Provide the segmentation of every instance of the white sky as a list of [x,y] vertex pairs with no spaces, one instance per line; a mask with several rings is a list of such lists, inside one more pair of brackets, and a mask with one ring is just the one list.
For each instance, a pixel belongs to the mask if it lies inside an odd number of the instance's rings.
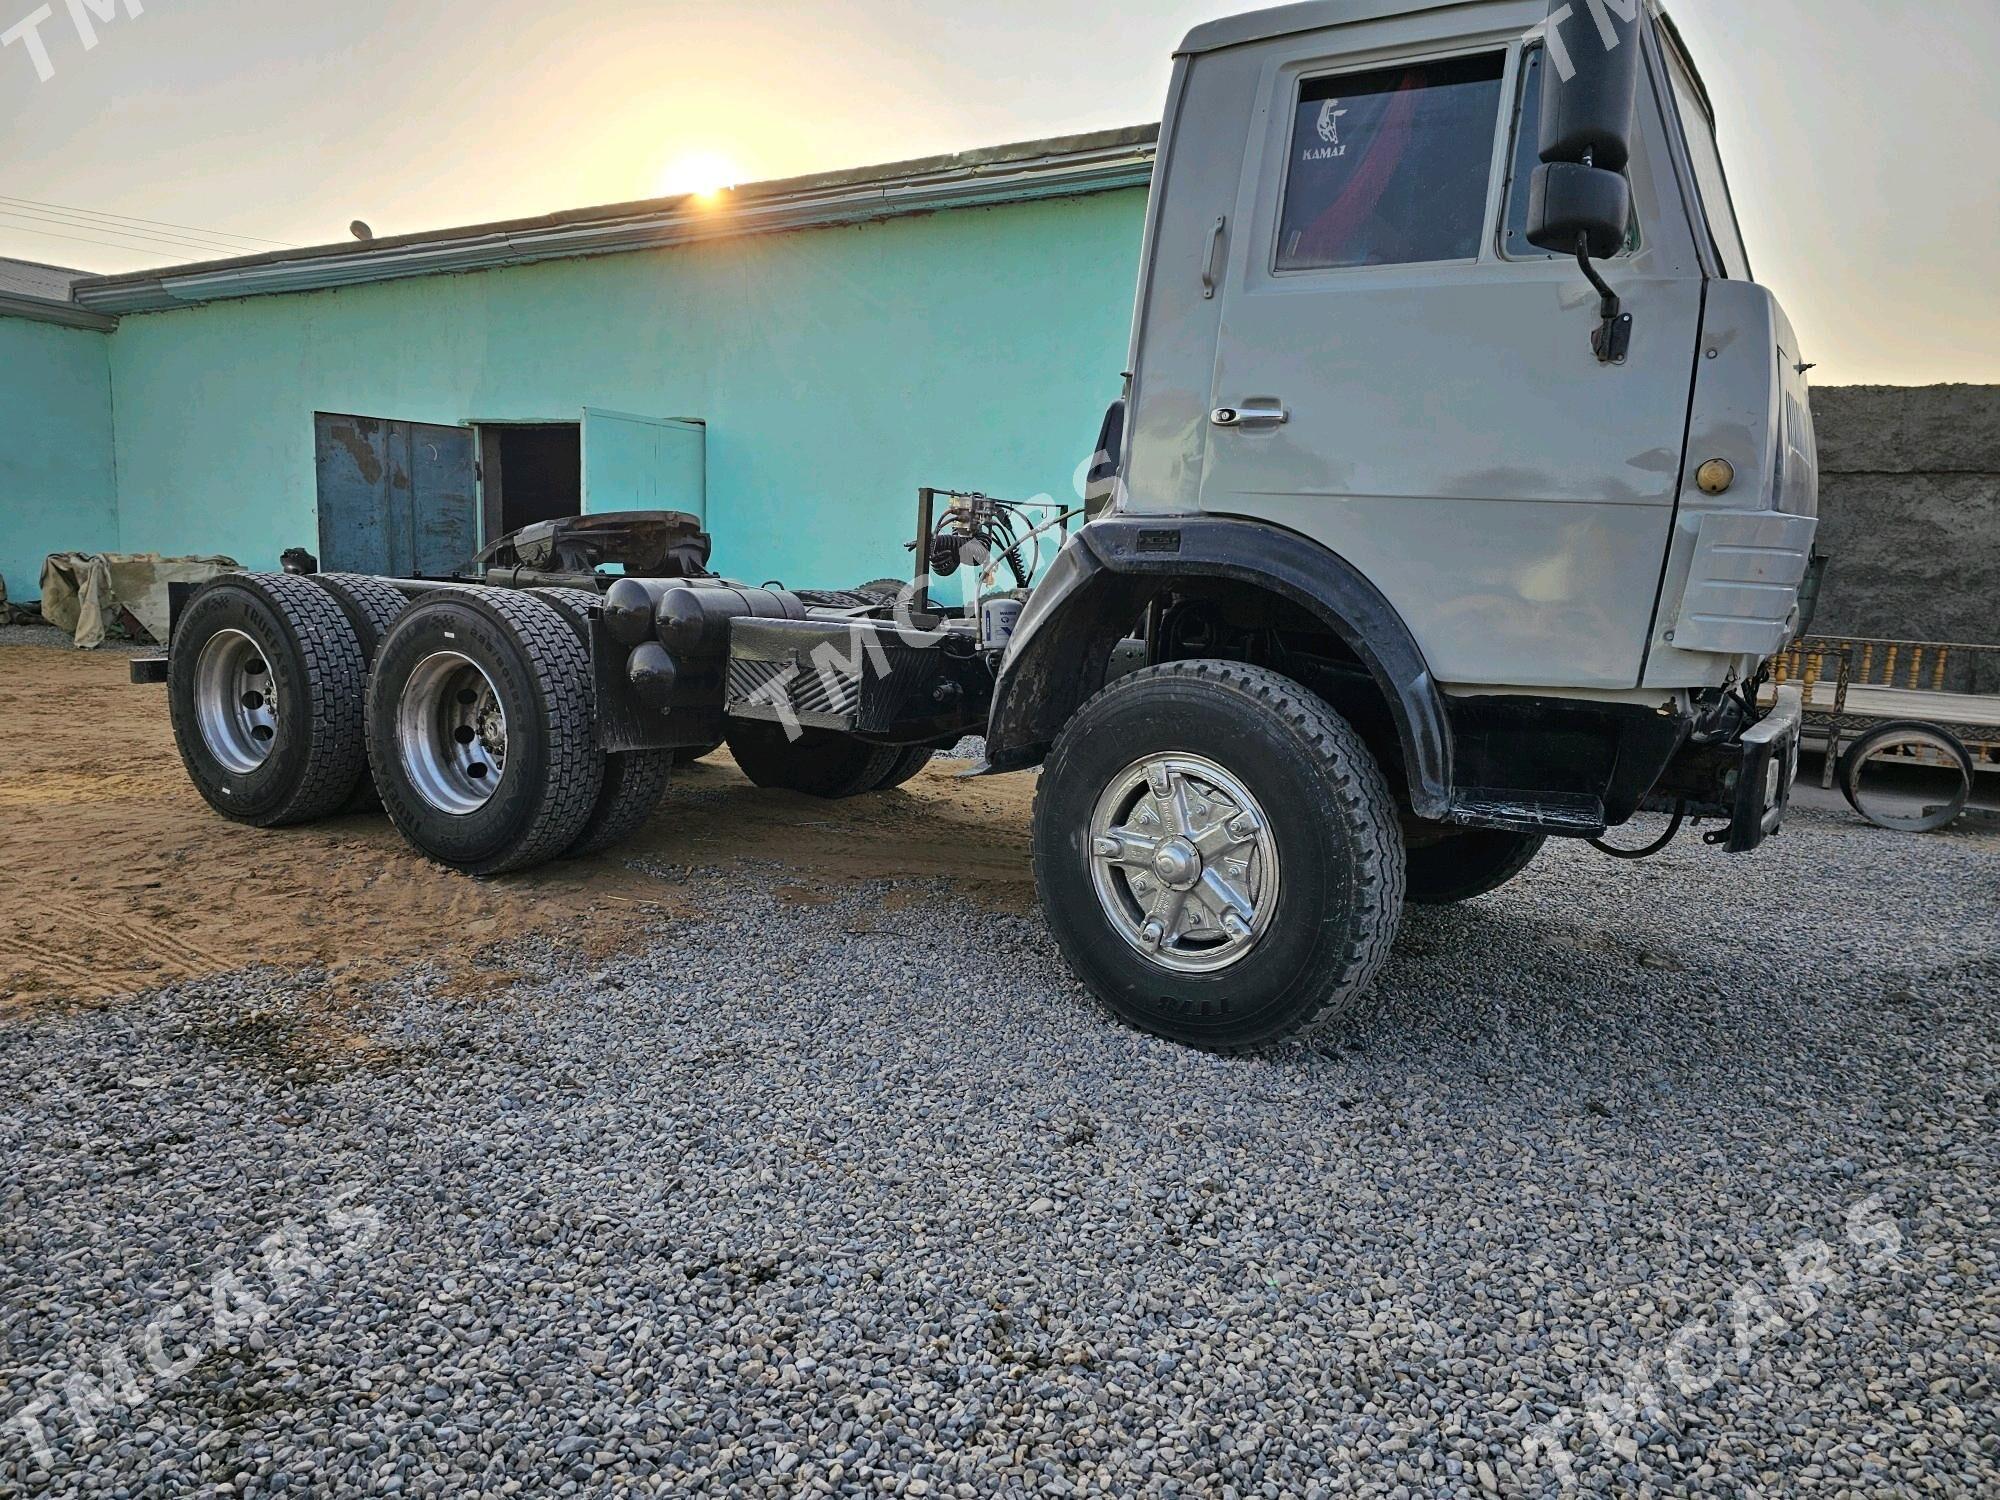
[[[587,7],[546,0],[140,0],[141,14],[98,23],[83,0],[0,0],[0,32],[49,3],[55,14],[40,30],[54,75],[42,82],[23,43],[0,49],[0,200],[0,254],[108,271],[209,257],[178,243],[83,244],[99,234],[21,201],[77,207],[297,245],[342,240],[355,217],[388,234],[642,197],[668,190],[675,163],[704,152],[727,156],[750,181],[1157,119],[1173,46],[1191,25],[1231,10],[1230,0],[980,0],[595,0]],[[1821,383],[2000,381],[2000,85],[2000,0],[1680,0],[1673,6],[1717,98],[1724,142],[1758,275],[1787,302]],[[97,45],[85,50],[70,12],[90,19]]]

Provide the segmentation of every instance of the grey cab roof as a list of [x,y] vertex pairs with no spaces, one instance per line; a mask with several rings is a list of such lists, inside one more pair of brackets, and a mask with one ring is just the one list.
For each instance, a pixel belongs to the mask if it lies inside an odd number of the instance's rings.
[[1308,0],[1298,3],[1224,18],[1195,28],[1178,49],[1177,56],[1201,53],[1325,28],[1463,5],[1469,0]]

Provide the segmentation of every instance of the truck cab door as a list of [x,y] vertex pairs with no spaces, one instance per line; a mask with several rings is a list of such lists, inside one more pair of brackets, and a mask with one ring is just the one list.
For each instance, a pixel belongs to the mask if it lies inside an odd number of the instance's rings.
[[1366,573],[1404,616],[1441,684],[1632,689],[1638,685],[1679,481],[1702,303],[1703,279],[1666,156],[1658,102],[1642,87],[1638,153],[1631,170],[1640,227],[1629,253],[1604,267],[1635,321],[1625,362],[1601,365],[1590,346],[1598,302],[1573,260],[1550,259],[1524,241],[1527,176],[1535,161],[1543,49],[1514,35],[1450,36],[1450,11],[1266,42],[1261,96],[1229,229],[1200,500],[1203,511],[1266,520],[1313,538]]

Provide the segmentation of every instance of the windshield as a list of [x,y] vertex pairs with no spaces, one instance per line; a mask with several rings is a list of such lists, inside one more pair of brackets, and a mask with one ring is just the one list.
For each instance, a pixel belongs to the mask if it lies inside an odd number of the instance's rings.
[[1748,257],[1737,220],[1707,101],[1688,63],[1677,47],[1669,46],[1665,50],[1674,93],[1705,214],[1726,277],[1732,279],[1751,280]]

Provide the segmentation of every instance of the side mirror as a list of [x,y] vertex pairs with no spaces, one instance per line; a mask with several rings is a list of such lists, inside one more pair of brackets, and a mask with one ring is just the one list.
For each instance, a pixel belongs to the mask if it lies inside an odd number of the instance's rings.
[[1531,181],[1527,234],[1530,243],[1552,253],[1577,256],[1581,270],[1601,296],[1601,327],[1592,334],[1592,349],[1602,364],[1624,364],[1630,348],[1633,318],[1623,311],[1621,299],[1591,262],[1617,257],[1629,238],[1632,215],[1631,189],[1624,174],[1632,154],[1640,60],[1639,23],[1641,0],[1629,0],[1623,10],[1612,0],[1587,7],[1594,30],[1566,39],[1562,25],[1576,18],[1576,8],[1566,0],[1551,0],[1539,141],[1542,161]]
[[[1585,14],[1565,0],[1551,0],[1540,128],[1540,165],[1531,184],[1527,238],[1531,244],[1553,253],[1603,259],[1615,257],[1627,242],[1631,221],[1631,194],[1624,173],[1632,154],[1639,67],[1639,0],[1622,8],[1612,4],[1591,5]],[[1590,22],[1565,36],[1564,24],[1578,20]]]

